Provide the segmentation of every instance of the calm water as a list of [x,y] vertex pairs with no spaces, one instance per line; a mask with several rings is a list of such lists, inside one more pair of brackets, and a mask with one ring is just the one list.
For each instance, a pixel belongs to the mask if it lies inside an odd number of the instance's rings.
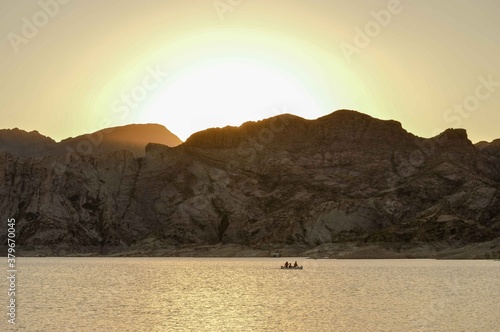
[[[0,330],[39,331],[500,331],[500,261],[372,260],[299,260],[305,269],[293,271],[280,270],[279,266],[285,259],[265,258],[22,258],[18,258],[18,323],[13,330],[8,327],[5,317],[0,323]],[[2,303],[6,303],[6,291],[0,291]]]

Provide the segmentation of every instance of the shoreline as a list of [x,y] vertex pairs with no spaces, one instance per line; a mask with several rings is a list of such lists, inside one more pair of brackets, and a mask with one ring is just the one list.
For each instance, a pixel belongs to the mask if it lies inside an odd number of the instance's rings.
[[[269,247],[240,245],[241,244],[190,245],[177,246],[139,245],[129,247],[109,248],[78,248],[81,250],[75,250],[71,248],[49,248],[45,247],[28,250],[18,250],[16,257],[23,257],[268,257],[272,258],[301,257],[312,259],[448,259],[452,260],[469,259],[483,259],[496,260],[500,259],[500,238],[488,242],[474,243],[463,246],[452,246],[443,242],[414,244],[402,243],[327,243],[314,247],[309,247],[302,245],[290,245],[277,249],[270,249]],[[280,256],[273,256],[278,252]]]

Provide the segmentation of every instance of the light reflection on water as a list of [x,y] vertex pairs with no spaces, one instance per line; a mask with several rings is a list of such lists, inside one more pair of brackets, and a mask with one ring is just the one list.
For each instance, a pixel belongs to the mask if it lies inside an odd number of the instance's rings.
[[[495,331],[500,325],[500,263],[492,261],[373,260],[298,260],[305,270],[282,270],[278,267],[287,259],[267,258],[18,258],[18,321],[15,330],[26,331],[308,331]],[[0,325],[0,331],[6,323],[4,318]]]

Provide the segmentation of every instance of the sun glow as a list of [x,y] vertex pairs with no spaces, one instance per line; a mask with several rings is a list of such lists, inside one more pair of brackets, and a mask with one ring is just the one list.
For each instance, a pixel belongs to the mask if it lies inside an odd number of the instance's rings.
[[155,122],[163,124],[183,140],[187,139],[192,133],[212,127],[222,127],[228,125],[239,125],[246,121],[263,119],[284,112],[308,116],[318,116],[324,113],[314,96],[300,81],[300,79],[275,67],[253,61],[243,59],[207,62],[186,68],[180,73],[169,76],[158,93],[149,103],[146,108],[145,119],[149,122]]

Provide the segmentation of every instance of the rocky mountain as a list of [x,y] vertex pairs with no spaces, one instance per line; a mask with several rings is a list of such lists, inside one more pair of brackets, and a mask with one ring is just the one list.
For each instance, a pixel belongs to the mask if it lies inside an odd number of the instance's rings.
[[487,142],[483,141],[475,144],[476,148],[481,151],[485,153],[493,156],[500,159],[500,139],[497,139],[491,142]]
[[29,157],[45,155],[50,155],[57,143],[51,138],[42,135],[37,131],[26,132],[17,128],[13,129],[4,129],[0,130],[0,151],[4,151],[13,154],[24,157]]
[[81,154],[83,155],[94,154],[100,154],[124,150],[132,152],[134,156],[139,157],[145,156],[145,146],[149,143],[158,143],[173,147],[183,143],[180,139],[163,126],[158,124],[133,124],[129,125],[109,128],[92,133],[65,139],[58,143],[48,137],[41,135],[37,131],[27,132],[16,128],[11,130],[0,130],[0,151],[7,152],[12,155],[24,157],[41,157],[61,155]]
[[158,124],[134,124],[124,126],[109,128],[89,134],[67,139],[60,142],[61,147],[64,147],[65,152],[74,149],[80,149],[80,153],[88,151],[95,154],[100,154],[123,150],[131,151],[135,157],[141,157],[145,156],[145,148],[148,143],[157,143],[169,146],[174,147],[182,143],[180,139],[163,126]]
[[[135,157],[132,152],[120,151],[97,154],[48,155],[41,158],[29,158],[6,152],[0,153],[0,170],[4,179],[0,185],[0,208],[6,216],[17,218],[18,246],[27,251],[47,250],[51,254],[88,253],[108,254],[115,251],[139,248],[144,253],[187,245],[201,246],[228,243],[259,248],[277,248],[294,245],[310,248],[331,243],[392,243],[418,246],[424,243],[446,243],[453,247],[494,240],[500,238],[500,159],[475,147],[463,129],[450,129],[429,140],[407,133],[397,121],[383,121],[355,111],[341,110],[315,120],[308,120],[286,114],[256,122],[248,122],[239,127],[214,128],[193,134],[184,144],[174,147],[157,144],[147,144],[144,157]],[[6,238],[6,229],[2,227],[0,235],[3,243]]]

